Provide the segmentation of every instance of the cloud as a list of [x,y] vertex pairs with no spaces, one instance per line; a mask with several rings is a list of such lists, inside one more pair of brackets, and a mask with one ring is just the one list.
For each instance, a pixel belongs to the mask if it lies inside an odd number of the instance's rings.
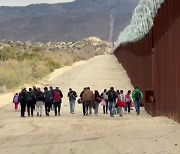
[[0,6],[25,6],[31,4],[46,3],[51,3],[49,4],[55,3],[70,2],[75,0],[0,0]]

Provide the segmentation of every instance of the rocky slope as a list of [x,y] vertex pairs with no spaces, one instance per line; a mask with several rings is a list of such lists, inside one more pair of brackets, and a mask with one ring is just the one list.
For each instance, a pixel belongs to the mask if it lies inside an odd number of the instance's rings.
[[105,40],[109,40],[110,24],[110,16],[112,15],[114,18],[114,25],[113,38],[117,39],[120,31],[129,23],[133,10],[137,4],[139,0],[78,0],[69,3],[51,4],[43,4],[31,5],[24,7],[0,7],[0,39],[16,40],[27,41],[39,41],[43,42],[54,41],[75,41],[83,39],[92,36],[96,36],[100,38]]
[[102,40],[99,38],[91,36],[91,37],[83,39],[83,40],[72,42],[65,41],[57,42],[49,42],[45,43],[37,42],[36,43],[25,41],[27,42],[17,41],[10,41],[4,40],[0,41],[0,50],[2,50],[5,48],[10,47],[14,49],[18,49],[20,51],[33,51],[37,52],[42,51],[46,51],[50,52],[53,51],[57,51],[76,52],[81,51],[86,52],[97,52],[101,53],[110,51],[111,44],[109,42]]

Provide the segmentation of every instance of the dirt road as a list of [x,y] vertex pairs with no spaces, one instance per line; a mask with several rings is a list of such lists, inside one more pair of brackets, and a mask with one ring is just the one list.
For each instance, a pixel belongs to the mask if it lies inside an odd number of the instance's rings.
[[64,96],[62,107],[62,115],[59,117],[55,117],[53,112],[50,113],[50,117],[32,117],[20,118],[20,113],[13,110],[12,104],[9,104],[0,109],[0,154],[68,154],[150,154],[180,154],[180,125],[169,119],[162,117],[153,118],[147,114],[142,110],[141,115],[137,117],[134,111],[130,114],[126,114],[123,118],[118,116],[112,117],[102,114],[102,109],[101,105],[99,111],[100,113],[98,117],[93,115],[86,117],[82,116],[82,105],[76,104],[75,114],[73,115],[69,113],[69,107],[67,99],[67,92],[69,87],[74,88],[79,94],[84,86],[89,86],[94,90],[96,89],[100,91],[113,85],[117,89],[123,89],[126,91],[132,88],[130,81],[120,64],[118,64],[115,57],[111,55],[105,55],[96,57],[86,62],[79,63],[77,66],[69,67],[64,71],[58,71],[52,75],[48,81],[48,85],[58,86],[62,89]]

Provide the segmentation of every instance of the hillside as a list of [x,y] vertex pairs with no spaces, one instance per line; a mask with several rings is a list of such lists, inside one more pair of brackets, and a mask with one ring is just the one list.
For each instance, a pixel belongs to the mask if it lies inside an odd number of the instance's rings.
[[120,31],[129,23],[133,10],[137,4],[139,0],[112,0],[114,1],[106,0],[78,0],[69,3],[51,4],[43,4],[31,5],[24,7],[0,7],[0,39],[14,40],[29,41],[39,41],[43,42],[54,41],[75,41],[80,40],[86,38],[90,36],[96,36],[104,40],[109,40],[110,22],[110,15],[114,16],[114,29],[113,38],[117,39]]

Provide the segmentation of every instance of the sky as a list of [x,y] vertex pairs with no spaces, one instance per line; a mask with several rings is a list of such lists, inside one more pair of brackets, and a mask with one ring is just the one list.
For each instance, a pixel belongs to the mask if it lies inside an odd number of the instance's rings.
[[75,0],[0,0],[0,6],[24,6],[32,4],[47,3],[51,3],[49,4],[55,3],[70,2]]

